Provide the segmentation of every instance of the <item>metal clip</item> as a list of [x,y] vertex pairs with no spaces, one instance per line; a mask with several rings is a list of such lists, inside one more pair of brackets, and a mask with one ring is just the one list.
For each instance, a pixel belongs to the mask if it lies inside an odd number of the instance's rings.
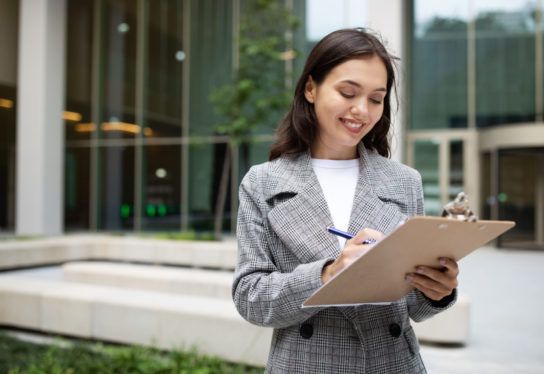
[[448,217],[446,218],[456,219],[464,221],[474,222],[478,220],[478,217],[471,211],[469,207],[467,194],[464,192],[460,192],[454,200],[445,205],[442,213],[442,217]]

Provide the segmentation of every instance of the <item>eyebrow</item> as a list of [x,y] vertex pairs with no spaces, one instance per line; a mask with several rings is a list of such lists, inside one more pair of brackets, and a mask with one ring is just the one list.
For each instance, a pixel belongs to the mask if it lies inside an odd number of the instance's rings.
[[[362,85],[354,81],[348,79],[340,82],[341,83],[347,83],[351,85],[355,86],[359,88],[362,88]],[[380,91],[387,92],[387,89],[382,87],[381,88],[377,88],[376,90],[373,91]]]

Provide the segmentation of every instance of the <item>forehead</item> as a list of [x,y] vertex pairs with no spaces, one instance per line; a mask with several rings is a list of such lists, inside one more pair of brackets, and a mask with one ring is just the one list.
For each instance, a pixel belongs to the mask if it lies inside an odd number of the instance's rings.
[[378,56],[374,55],[373,56],[363,57],[350,59],[339,64],[332,69],[327,75],[324,81],[330,84],[336,84],[345,81],[351,81],[356,83],[363,87],[371,89],[386,88],[387,84],[387,71],[384,63]]

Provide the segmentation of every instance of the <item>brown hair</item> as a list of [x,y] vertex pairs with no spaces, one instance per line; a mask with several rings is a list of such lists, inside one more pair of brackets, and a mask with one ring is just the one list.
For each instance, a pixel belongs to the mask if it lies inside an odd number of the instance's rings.
[[384,99],[384,107],[382,116],[373,129],[361,140],[367,149],[374,150],[384,157],[389,157],[390,149],[388,134],[390,126],[391,108],[390,101],[391,91],[395,86],[395,76],[393,62],[397,58],[389,54],[377,36],[361,28],[355,29],[343,29],[330,33],[317,43],[310,53],[296,87],[291,108],[277,128],[275,141],[271,147],[268,160],[273,160],[285,154],[307,151],[312,143],[317,132],[317,121],[314,106],[306,100],[304,94],[306,83],[311,75],[315,84],[319,85],[333,68],[341,63],[353,58],[378,56],[384,63],[387,73],[387,93]]

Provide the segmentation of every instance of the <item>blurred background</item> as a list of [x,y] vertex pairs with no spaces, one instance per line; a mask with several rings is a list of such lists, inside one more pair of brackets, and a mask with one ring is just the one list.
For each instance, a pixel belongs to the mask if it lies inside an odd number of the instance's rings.
[[[252,127],[243,141],[231,145],[228,131],[217,126],[223,121],[211,98],[216,89],[231,84],[244,61],[240,47],[253,31],[246,24],[261,17],[252,6],[263,1],[237,0],[1,0],[0,9],[0,233],[7,235],[54,235],[76,232],[212,231],[227,145],[233,147],[220,230],[229,235],[234,233],[238,184],[250,165],[266,161],[274,130],[283,112],[277,109]],[[282,49],[273,68],[261,73],[263,81],[251,82],[257,91],[272,69],[283,77],[285,89],[291,92],[308,52],[317,41],[329,32],[344,27],[368,27],[379,32],[392,52],[399,57],[399,103],[393,125],[393,158],[419,169],[423,178],[427,214],[439,215],[443,205],[463,189],[468,193],[472,209],[483,219],[515,220],[518,224],[495,244],[510,248],[544,248],[544,101],[542,1],[536,0],[418,0],[396,1],[362,0],[285,0],[280,2],[295,21],[274,29]]]

